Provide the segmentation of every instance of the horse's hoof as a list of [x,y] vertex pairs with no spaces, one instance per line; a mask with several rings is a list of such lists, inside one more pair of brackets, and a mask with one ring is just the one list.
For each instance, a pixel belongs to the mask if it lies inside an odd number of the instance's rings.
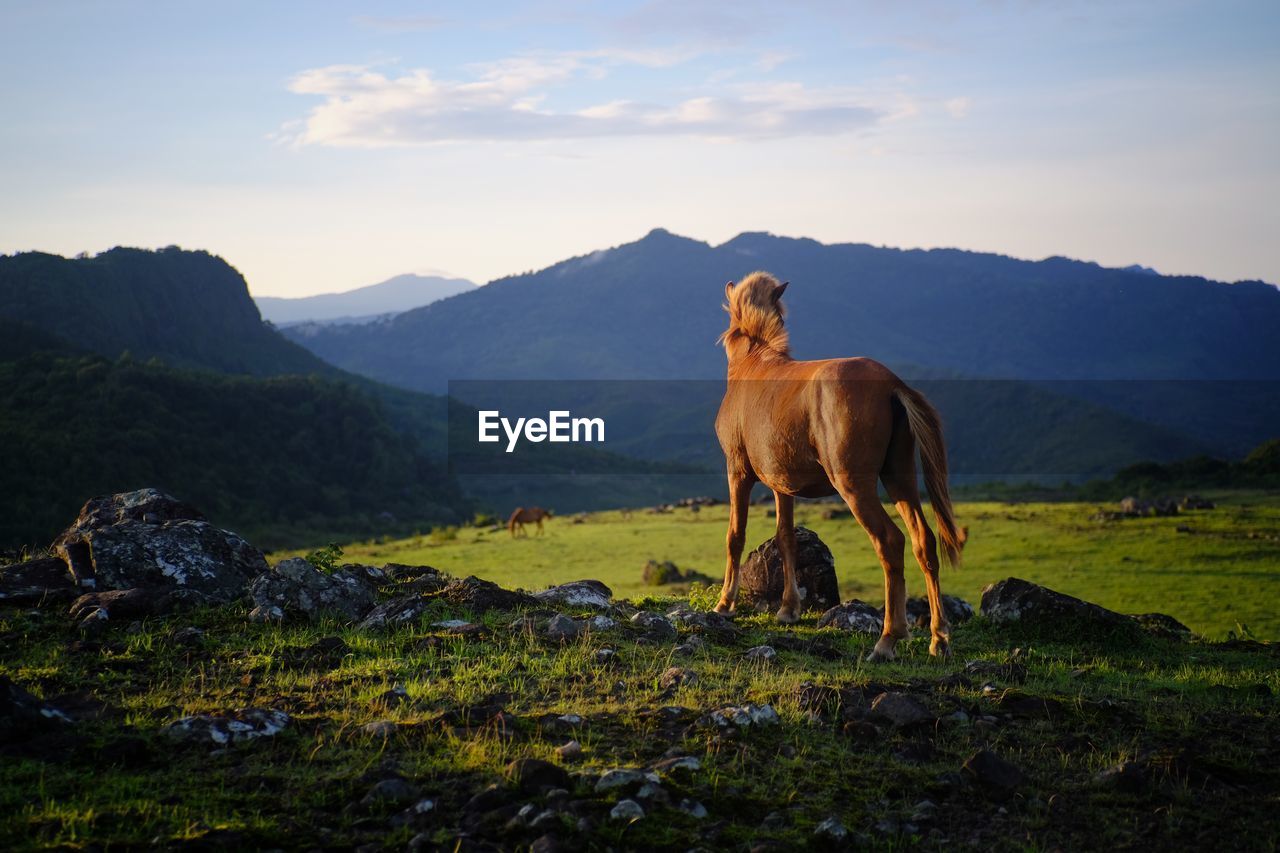
[[734,605],[727,605],[723,603],[719,603],[713,608],[713,612],[726,617],[733,617],[735,614],[735,609]]
[[873,650],[866,659],[868,663],[882,663],[894,661],[897,655],[892,651],[883,652],[879,650]]
[[934,638],[931,643],[930,650],[930,654],[937,657],[950,658],[952,653],[949,641],[945,639],[938,638]]
[[794,624],[800,621],[799,611],[790,609],[784,606],[777,611],[776,616],[777,621],[783,624]]

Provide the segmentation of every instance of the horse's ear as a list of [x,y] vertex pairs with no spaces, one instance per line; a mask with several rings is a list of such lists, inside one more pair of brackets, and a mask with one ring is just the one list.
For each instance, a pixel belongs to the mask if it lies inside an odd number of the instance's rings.
[[789,284],[789,280],[777,286],[773,291],[771,295],[772,301],[776,304],[781,298]]
[[726,299],[731,299],[732,292],[735,285],[735,282],[731,280],[726,283],[725,288],[725,293]]

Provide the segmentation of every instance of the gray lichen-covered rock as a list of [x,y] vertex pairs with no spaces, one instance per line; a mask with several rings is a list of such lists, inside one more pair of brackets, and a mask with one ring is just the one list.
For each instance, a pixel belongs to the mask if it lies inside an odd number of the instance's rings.
[[823,613],[818,622],[818,628],[829,627],[859,633],[878,635],[883,631],[882,613],[880,609],[858,599],[853,599],[848,602],[833,607]]
[[290,558],[255,578],[250,587],[250,594],[256,609],[271,612],[271,608],[278,608],[286,619],[293,614],[308,617],[327,612],[335,613],[351,621],[359,620],[375,607],[376,599],[376,585],[363,566],[346,566],[329,576],[301,558]]
[[60,558],[46,557],[0,567],[0,604],[19,605],[39,605],[70,600],[79,593],[66,563]]
[[418,594],[410,594],[397,597],[379,604],[367,613],[359,624],[359,628],[369,630],[397,627],[415,622],[428,608],[431,599]]
[[[796,579],[800,590],[802,611],[825,611],[841,603],[832,553],[815,533],[803,527],[796,527],[797,551]],[[762,544],[743,561],[739,594],[744,605],[760,611],[774,611],[780,607],[783,588],[783,572],[782,559],[775,539],[771,538]]]
[[[944,594],[942,598],[943,610],[949,624],[953,626],[969,621],[974,615],[973,607],[969,603],[958,597]],[[923,597],[907,598],[906,609],[909,623],[921,627],[930,625],[932,615],[928,599]]]
[[1042,627],[1088,627],[1106,629],[1133,627],[1135,623],[1128,617],[1102,607],[1018,578],[1009,578],[988,586],[983,590],[980,609],[983,616],[995,623],[1019,622]]
[[452,605],[469,609],[472,613],[479,614],[493,610],[504,610],[508,611],[535,606],[540,602],[526,593],[503,589],[493,582],[483,580],[473,576],[462,579],[454,580],[447,584],[441,592],[439,596]]
[[596,609],[610,609],[612,605],[612,591],[608,586],[597,580],[580,580],[554,586],[534,594],[534,598],[544,603],[561,605],[571,607],[584,607]]
[[206,714],[183,717],[162,729],[163,733],[178,740],[197,742],[206,741],[219,745],[273,736],[284,730],[290,722],[290,716],[283,711],[273,709],[247,708],[233,713],[212,715]]
[[68,715],[38,698],[5,676],[0,676],[0,744],[24,736],[33,730],[72,721]]
[[779,716],[773,707],[769,704],[747,704],[742,706],[732,706],[713,711],[704,718],[705,724],[719,728],[734,726],[739,728],[775,725],[780,722]]
[[88,500],[75,522],[54,541],[54,549],[66,562],[82,589],[130,589],[144,587],[181,587],[197,590],[219,601],[229,601],[240,596],[251,579],[268,568],[263,554],[236,534],[214,527],[193,507],[151,488]]

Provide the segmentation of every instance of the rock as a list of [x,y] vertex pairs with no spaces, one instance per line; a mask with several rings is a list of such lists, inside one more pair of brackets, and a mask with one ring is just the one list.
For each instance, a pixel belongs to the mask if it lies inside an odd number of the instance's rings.
[[396,685],[374,698],[373,705],[378,708],[389,709],[394,708],[408,701],[409,697],[406,689],[401,685]]
[[597,650],[594,656],[594,662],[598,665],[606,665],[614,663],[617,659],[615,650],[610,648],[602,648]]
[[674,563],[670,561],[663,561],[649,560],[644,567],[642,573],[642,579],[645,584],[651,586],[659,586],[678,583],[683,583],[706,579],[706,576],[694,571],[684,572]]
[[873,698],[868,716],[888,723],[897,728],[904,728],[932,721],[934,716],[923,702],[911,694],[899,692],[884,692]]
[[1179,502],[1180,509],[1185,510],[1210,510],[1215,509],[1215,503],[1198,495],[1193,494],[1184,496]]
[[1130,617],[1145,630],[1153,634],[1170,639],[1190,639],[1193,635],[1191,629],[1173,617],[1162,613],[1147,613],[1145,614],[1137,614]]
[[678,645],[673,648],[673,652],[683,656],[687,656],[695,654],[706,649],[709,645],[700,637],[695,635],[686,639],[684,643]]
[[668,619],[662,615],[650,612],[642,611],[632,616],[630,622],[643,630],[645,639],[651,642],[658,643],[673,641],[678,635],[675,625]]
[[45,604],[69,601],[77,595],[78,589],[66,563],[58,557],[45,557],[0,567],[0,604],[20,606],[41,606]]
[[464,579],[454,580],[445,586],[440,595],[447,602],[457,607],[464,608],[477,615],[494,610],[510,611],[537,605],[538,600],[524,593],[506,590],[491,582],[470,576]]
[[835,817],[828,817],[818,824],[814,831],[814,835],[835,842],[842,842],[848,837],[849,833],[848,829]]
[[987,749],[982,749],[970,757],[961,768],[963,772],[980,784],[1004,792],[1011,791],[1024,781],[1024,774],[1014,765]]
[[754,726],[759,727],[774,725],[780,723],[780,719],[776,711],[768,704],[759,705],[753,704],[749,704],[741,706],[731,706],[711,712],[705,719],[710,725],[720,728],[726,728],[730,726],[741,728]]
[[748,649],[744,654],[744,658],[750,661],[767,663],[775,661],[777,657],[777,652],[772,646],[766,645],[762,645]]
[[1134,625],[1129,618],[1091,603],[1063,594],[1021,579],[1009,578],[986,587],[983,591],[980,610],[984,616],[995,623],[1019,622],[1037,627],[1067,630],[1093,629],[1110,630],[1121,629]]
[[688,814],[696,819],[705,819],[708,815],[708,811],[702,803],[691,799],[686,798],[681,800],[677,806],[679,810]]
[[701,769],[701,763],[699,759],[693,756],[681,755],[663,759],[652,765],[652,770],[664,776],[673,776],[679,773],[692,773]]
[[273,709],[247,708],[232,713],[216,715],[204,714],[184,717],[163,728],[162,732],[176,739],[195,742],[208,741],[220,745],[273,736],[284,730],[290,723],[290,716],[282,711]]
[[626,768],[619,768],[607,771],[597,781],[595,785],[595,792],[600,793],[611,790],[641,785],[647,781],[656,782],[660,781],[658,776],[654,773]]
[[428,607],[431,599],[418,594],[409,594],[396,597],[377,605],[366,614],[356,627],[366,630],[391,629],[415,622]]
[[534,598],[545,603],[554,604],[570,607],[582,607],[606,610],[612,608],[612,590],[599,580],[581,580],[555,586],[534,594]]
[[614,619],[604,615],[597,615],[586,621],[587,626],[591,631],[601,632],[611,630],[616,627],[617,623]]
[[69,610],[69,614],[73,620],[82,621],[96,610],[102,613],[98,618],[107,619],[134,619],[157,615],[165,615],[184,609],[190,609],[218,603],[216,599],[198,590],[179,587],[148,587],[123,590],[111,590],[84,594],[74,600]]
[[644,809],[636,801],[629,799],[625,799],[620,801],[614,806],[610,812],[611,819],[630,822],[643,818],[645,815]]
[[[803,527],[796,527],[797,553],[796,577],[800,592],[802,611],[826,611],[840,603],[840,595],[831,552],[815,533]],[[774,612],[780,607],[783,588],[783,573],[782,560],[775,539],[771,538],[763,543],[744,560],[740,573],[741,582],[739,594],[744,604],[759,611]]]
[[361,727],[361,732],[366,735],[376,737],[386,738],[395,734],[397,726],[395,722],[390,720],[378,720],[366,724]]
[[365,806],[372,806],[384,804],[397,805],[404,805],[419,799],[420,791],[405,779],[397,777],[391,777],[378,782],[365,794],[360,803]]
[[71,717],[59,709],[41,700],[7,677],[0,674],[0,743],[4,743],[26,736],[32,731],[60,724],[73,722]]
[[85,504],[76,520],[53,542],[54,551],[63,558],[81,587],[110,590],[158,587],[182,587],[199,591],[222,603],[240,597],[251,579],[268,568],[263,554],[237,535],[214,527],[193,507],[150,488],[142,490],[91,499]]
[[865,634],[880,635],[883,631],[883,621],[880,609],[858,599],[853,599],[848,602],[834,606],[823,613],[819,619],[817,627],[821,628],[828,627]]
[[1098,773],[1094,778],[1095,784],[1112,787],[1128,793],[1138,793],[1146,787],[1149,781],[1147,767],[1137,762],[1123,762]]
[[561,746],[555,749],[556,755],[563,760],[568,761],[576,760],[581,757],[583,751],[580,743],[576,740],[570,740]]
[[673,666],[664,671],[660,677],[659,682],[660,687],[664,690],[672,689],[682,686],[695,684],[698,679],[696,672],[682,667]]
[[708,634],[718,641],[725,642],[732,641],[740,632],[731,619],[713,611],[699,611],[682,604],[671,609],[666,615],[667,619],[678,625],[700,633]]
[[296,616],[311,618],[327,613],[336,614],[348,621],[358,621],[374,608],[376,601],[376,584],[360,567],[348,566],[329,576],[302,558],[292,558],[280,562],[273,568],[253,579],[249,591],[256,608],[279,608],[285,618]]
[[550,619],[545,630],[546,636],[551,639],[562,641],[570,640],[578,636],[581,630],[579,624],[573,619],[563,614],[557,614]]
[[[944,594],[942,598],[944,614],[950,625],[955,626],[968,621],[974,617],[974,610],[969,603],[958,597]],[[929,627],[932,615],[928,599],[923,597],[907,598],[906,607],[908,623],[920,627]]]
[[574,786],[567,771],[560,767],[544,760],[533,758],[520,758],[506,766],[506,777],[528,795],[539,794],[549,789],[570,789]]

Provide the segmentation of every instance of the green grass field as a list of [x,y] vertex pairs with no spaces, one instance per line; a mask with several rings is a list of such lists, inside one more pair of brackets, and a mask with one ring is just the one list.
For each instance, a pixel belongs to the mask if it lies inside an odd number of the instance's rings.
[[[977,606],[984,585],[1014,575],[1125,613],[1165,612],[1207,637],[1221,638],[1244,627],[1261,640],[1280,637],[1280,496],[1257,493],[1214,494],[1218,509],[1186,512],[1176,517],[1102,522],[1090,520],[1101,505],[1085,503],[960,503],[956,513],[971,534],[962,569],[943,571],[942,591],[960,596]],[[462,527],[452,540],[443,535],[347,546],[345,561],[428,564],[458,576],[475,575],[509,587],[535,589],[575,579],[594,578],[607,583],[620,598],[656,592],[642,583],[642,568],[648,559],[665,560],[721,578],[727,510],[724,506],[658,515],[637,511],[625,521],[618,512],[591,514],[579,525],[569,518],[552,519],[544,536],[513,539],[504,531]],[[863,530],[851,519],[822,520],[824,505],[807,503],[797,507],[797,523],[813,529],[833,551],[843,596],[883,603],[883,574]],[[751,549],[772,535],[774,522],[759,505],[752,508],[746,548]],[[908,552],[907,580],[909,595],[923,595],[923,581]]]

